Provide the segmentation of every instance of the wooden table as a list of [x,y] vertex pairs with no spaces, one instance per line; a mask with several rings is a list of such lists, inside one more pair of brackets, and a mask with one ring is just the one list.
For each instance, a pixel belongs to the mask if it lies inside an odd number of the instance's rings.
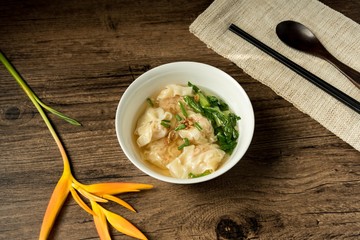
[[[133,213],[115,204],[107,204],[108,208],[130,220],[144,232],[149,239],[167,240],[176,239],[360,239],[360,153],[351,147],[308,116],[302,113],[267,87],[250,77],[228,60],[216,54],[189,32],[188,28],[195,18],[211,4],[210,0],[149,1],[145,0],[99,1],[5,1],[0,1],[0,47],[41,99],[53,107],[81,121],[82,127],[72,126],[51,115],[49,115],[68,152],[76,178],[84,183],[116,181],[149,183],[156,187],[152,190],[126,194],[119,196],[135,207],[139,213]],[[197,61],[213,65],[232,75],[246,90],[253,104],[256,120],[256,130],[251,146],[244,158],[231,171],[216,179],[202,184],[190,185],[175,185],[158,181],[147,176],[130,163],[120,148],[115,134],[114,117],[118,101],[129,84],[141,74],[152,68],[165,63],[184,60]],[[37,239],[43,217],[51,194],[62,172],[62,160],[56,145],[37,111],[21,89],[2,65],[0,71],[0,190],[0,239]],[[65,204],[51,234],[51,239],[98,239],[92,216],[81,209],[70,196]],[[321,0],[327,5],[360,23],[360,2],[356,0]],[[133,239],[111,229],[113,239]]]

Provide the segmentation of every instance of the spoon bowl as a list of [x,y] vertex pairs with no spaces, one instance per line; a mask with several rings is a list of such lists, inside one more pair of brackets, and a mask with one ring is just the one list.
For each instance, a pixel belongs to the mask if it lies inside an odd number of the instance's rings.
[[276,28],[276,33],[280,40],[290,47],[307,53],[321,58],[329,62],[350,80],[352,81],[354,85],[360,88],[360,73],[348,66],[343,63],[336,58],[325,48],[312,31],[302,24],[294,21],[284,21],[278,24]]

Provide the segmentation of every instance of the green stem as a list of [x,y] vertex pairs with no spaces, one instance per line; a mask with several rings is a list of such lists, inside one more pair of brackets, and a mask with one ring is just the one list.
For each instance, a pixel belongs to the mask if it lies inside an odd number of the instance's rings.
[[66,152],[61,142],[61,141],[52,125],[44,111],[40,105],[37,101],[37,98],[35,94],[26,83],[11,64],[7,59],[4,54],[0,51],[0,61],[2,62],[5,67],[18,83],[30,99],[40,114],[49,130],[59,149],[63,158],[64,170],[70,171],[70,166],[68,158],[66,154]]

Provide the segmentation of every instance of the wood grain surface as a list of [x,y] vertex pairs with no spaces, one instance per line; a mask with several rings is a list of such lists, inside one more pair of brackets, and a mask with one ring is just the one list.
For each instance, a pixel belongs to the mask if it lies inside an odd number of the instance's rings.
[[[232,63],[213,52],[188,31],[189,25],[213,2],[209,0],[149,1],[145,0],[61,1],[30,0],[26,1],[5,0],[0,2],[0,47],[33,89],[44,102],[80,121],[83,127],[72,126],[57,118],[50,116],[68,152],[77,179],[84,183],[115,181],[150,183],[156,187],[152,190],[120,195],[137,209],[138,213],[133,213],[115,204],[107,204],[109,208],[127,218],[140,228],[149,239],[165,240],[250,239],[360,239],[360,154],[308,116],[302,113],[267,87],[247,75]],[[253,104],[256,120],[254,139],[246,155],[232,170],[215,180],[195,185],[175,185],[158,181],[147,176],[130,163],[120,148],[115,133],[114,120],[116,108],[120,98],[131,82],[147,70],[165,63],[184,60],[197,61],[213,65],[225,71],[235,78],[247,92]],[[0,239],[37,239],[45,210],[52,192],[62,172],[61,156],[49,132],[35,108],[3,66],[0,67]],[[49,239],[99,239],[92,217],[78,206],[71,197],[67,199]],[[360,24],[360,2],[356,0],[322,0],[326,4]],[[112,229],[112,239],[132,239]]]

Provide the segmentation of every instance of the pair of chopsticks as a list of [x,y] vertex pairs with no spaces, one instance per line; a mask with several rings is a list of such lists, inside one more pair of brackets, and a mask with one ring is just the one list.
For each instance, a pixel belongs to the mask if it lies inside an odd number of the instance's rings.
[[247,33],[235,25],[231,23],[229,30],[241,37],[258,48],[283,64],[309,81],[335,98],[352,109],[358,113],[360,113],[360,102],[352,98],[315,75],[284,56]]

